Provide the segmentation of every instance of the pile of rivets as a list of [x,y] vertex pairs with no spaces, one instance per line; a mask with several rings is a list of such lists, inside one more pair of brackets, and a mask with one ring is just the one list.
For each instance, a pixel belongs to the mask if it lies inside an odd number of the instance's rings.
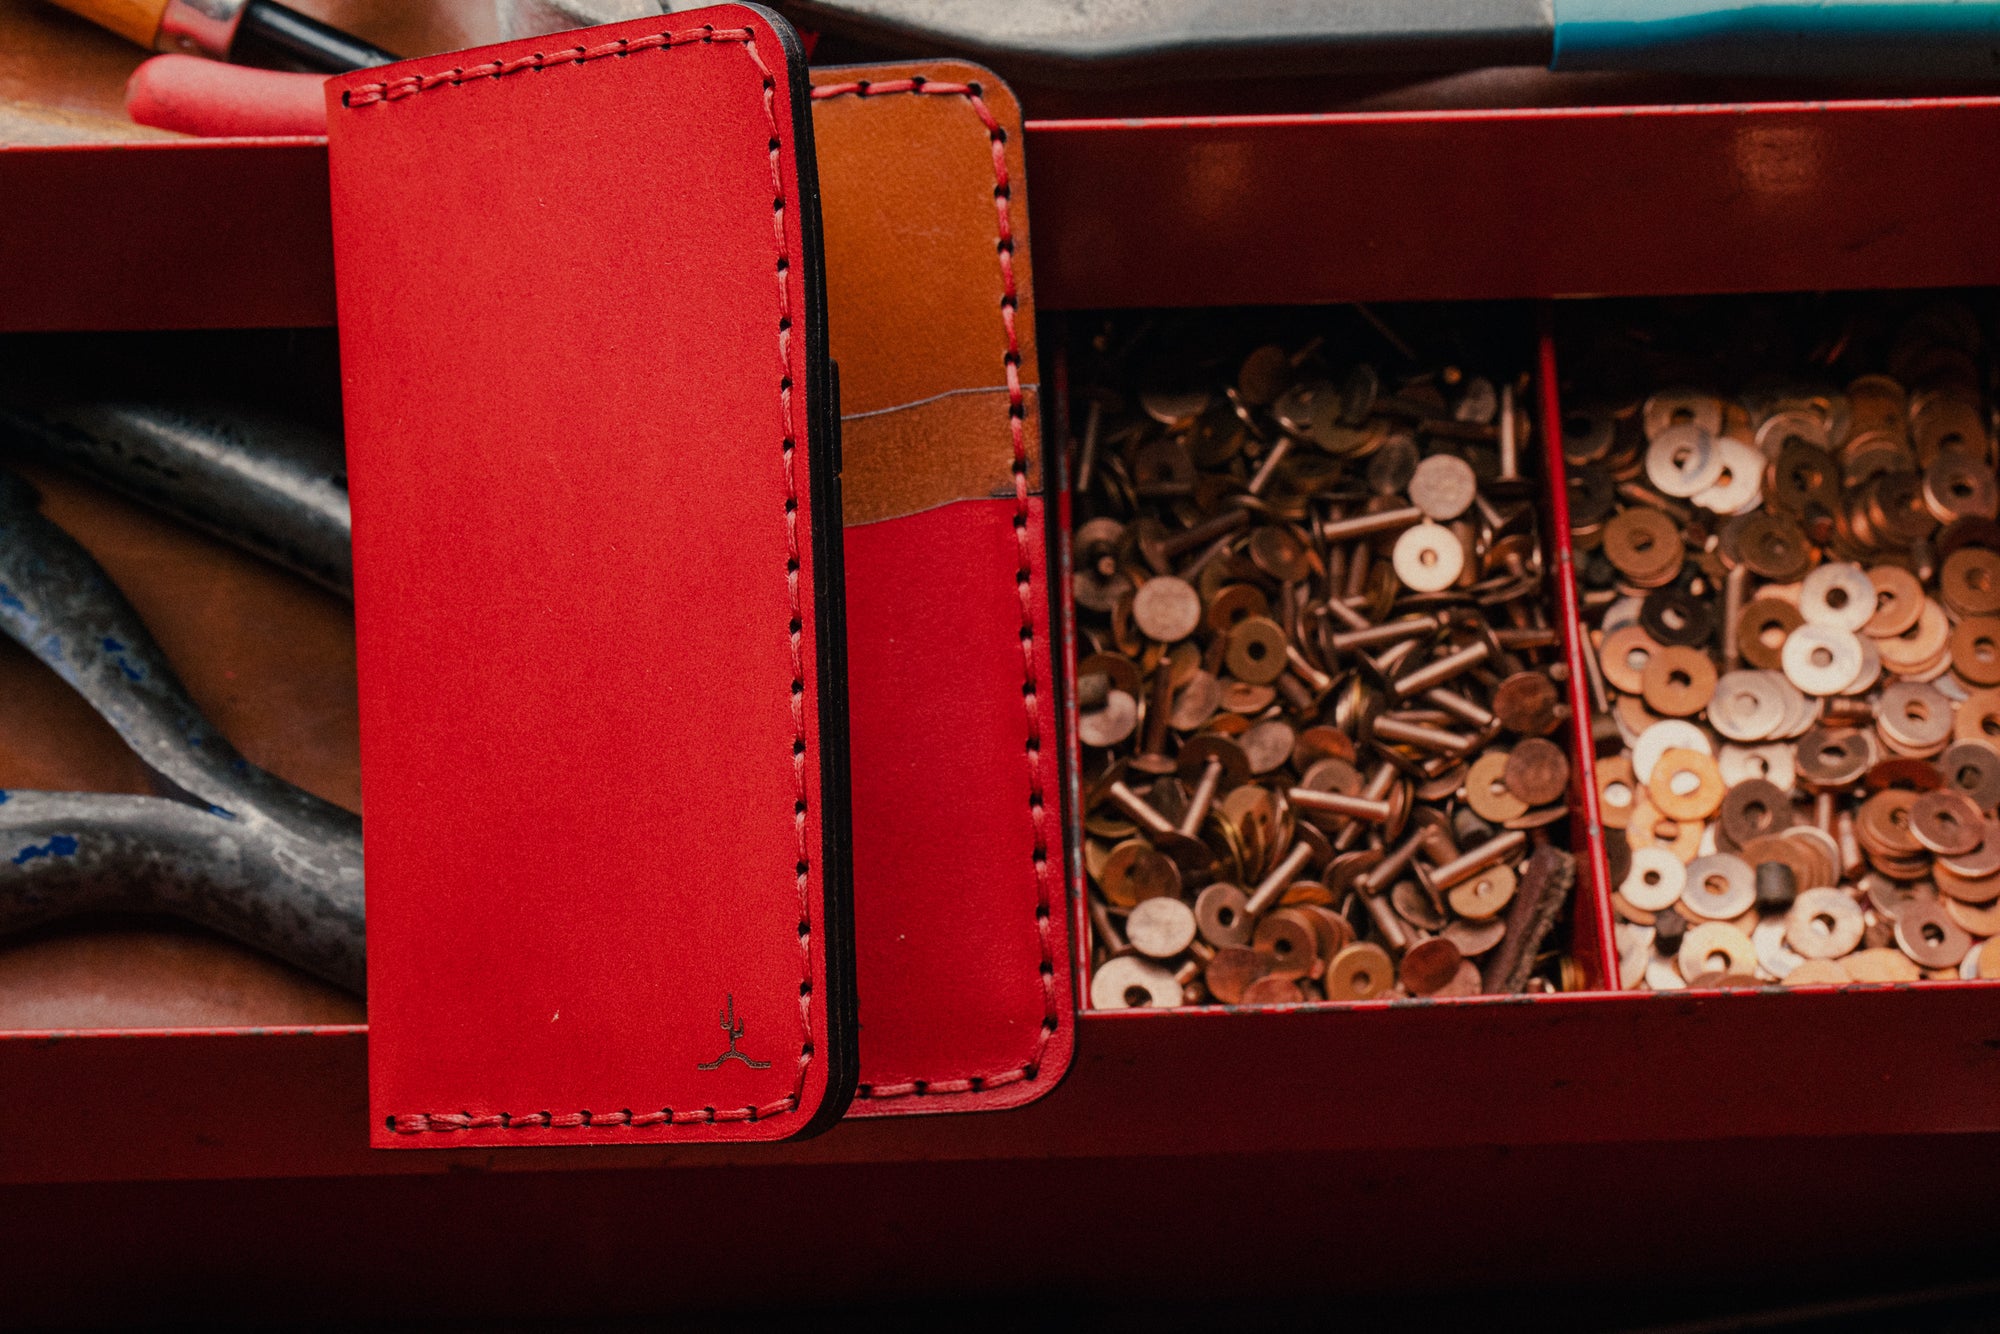
[[1888,354],[1892,374],[1864,373],[1839,388],[1767,388],[1730,398],[1703,388],[1671,387],[1611,410],[1572,412],[1565,420],[1572,529],[1591,640],[1599,789],[1624,987],[1661,989],[2000,977],[2000,495],[1971,316],[1947,306],[1911,323]]
[[1371,364],[1335,364],[1316,339],[1298,348],[1265,343],[1239,358],[1202,345],[1099,370],[1078,411],[1072,577],[1079,641],[1077,695],[1095,1008],[1298,1003],[1584,986],[1576,961],[1539,951],[1567,896],[1528,854],[1564,825],[1569,777],[1559,635],[1552,622],[1517,383],[1446,370],[1387,379]]

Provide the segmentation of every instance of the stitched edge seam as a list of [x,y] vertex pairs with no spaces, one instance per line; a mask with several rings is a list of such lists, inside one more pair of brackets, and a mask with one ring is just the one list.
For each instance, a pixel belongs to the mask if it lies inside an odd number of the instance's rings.
[[527,70],[540,70],[554,65],[577,64],[654,49],[670,49],[686,45],[724,43],[747,46],[761,74],[768,80],[770,75],[754,51],[754,34],[751,29],[717,30],[710,24],[699,28],[610,41],[593,47],[577,47],[538,53],[430,74],[409,74],[391,80],[357,85],[342,92],[343,107],[362,107],[381,102],[393,102],[444,86],[458,87],[471,80],[496,79]]
[[478,1130],[629,1128],[754,1121],[799,1110],[814,1051],[811,1026],[810,850],[808,844],[804,679],[794,415],[792,411],[790,273],[781,155],[783,139],[775,109],[775,80],[757,50],[752,29],[719,30],[706,26],[682,32],[666,32],[552,53],[543,53],[430,75],[412,75],[343,91],[342,106],[357,107],[396,101],[443,86],[460,87],[466,79],[497,78],[550,65],[575,64],[647,50],[722,43],[741,45],[761,79],[763,108],[768,122],[778,298],[779,403],[785,490],[786,580],[791,614],[788,630],[791,664],[790,706],[794,725],[792,760],[795,791],[794,823],[797,846],[798,932],[802,970],[799,997],[802,1043],[794,1089],[787,1097],[759,1106],[635,1112],[433,1112],[389,1116],[388,1127],[397,1134],[450,1133]]
[[1048,825],[1041,770],[1042,726],[1036,664],[1027,451],[1025,437],[1025,397],[1020,375],[1021,354],[1016,322],[1018,295],[1013,266],[1013,242],[1010,212],[1011,185],[1005,155],[1007,133],[987,105],[977,84],[931,81],[919,76],[901,80],[820,85],[811,90],[814,102],[850,95],[863,99],[902,94],[964,98],[987,131],[992,154],[997,231],[996,249],[1003,291],[999,306],[1007,347],[1003,359],[1009,402],[1009,423],[1016,508],[1013,524],[1018,550],[1016,585],[1021,607],[1020,641],[1023,654],[1023,696],[1027,728],[1025,755],[1029,777],[1028,805],[1032,831],[1032,864],[1037,894],[1035,921],[1041,955],[1039,973],[1044,999],[1044,1015],[1031,1056],[1023,1065],[996,1073],[946,1080],[918,1080],[859,1086],[854,1097],[877,1100],[914,1096],[935,1097],[972,1095],[1036,1077],[1049,1042],[1061,1025],[1053,963]]

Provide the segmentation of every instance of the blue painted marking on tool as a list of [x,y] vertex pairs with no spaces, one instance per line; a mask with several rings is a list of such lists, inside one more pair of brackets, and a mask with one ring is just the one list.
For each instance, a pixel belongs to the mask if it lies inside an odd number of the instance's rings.
[[80,844],[74,836],[58,834],[51,837],[46,844],[28,846],[22,849],[11,859],[13,864],[20,865],[44,857],[66,857],[74,855],[78,850]]
[[145,675],[143,670],[135,666],[124,656],[125,646],[114,637],[106,636],[101,641],[102,648],[112,656],[112,660],[120,669],[122,674],[130,681],[137,682],[144,679]]

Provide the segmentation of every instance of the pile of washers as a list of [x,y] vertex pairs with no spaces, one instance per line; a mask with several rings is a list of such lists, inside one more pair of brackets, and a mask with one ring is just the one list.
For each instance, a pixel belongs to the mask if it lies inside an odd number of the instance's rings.
[[1574,414],[1566,442],[1577,561],[1594,655],[1596,782],[1608,847],[1623,985],[1629,988],[1836,984],[2000,976],[2000,504],[1973,337],[1898,349],[1896,360],[1912,383],[1870,373],[1837,390],[1773,391],[1733,399],[1703,389],[1669,388],[1620,409]]

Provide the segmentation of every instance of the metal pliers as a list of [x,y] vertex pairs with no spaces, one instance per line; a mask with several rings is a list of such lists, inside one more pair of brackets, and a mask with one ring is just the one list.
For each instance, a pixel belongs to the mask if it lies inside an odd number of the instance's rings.
[[109,910],[162,912],[206,926],[360,995],[365,979],[364,901],[360,818],[250,764],[206,719],[188,695],[140,618],[89,553],[39,512],[35,490],[19,476],[0,469],[0,629],[48,665],[104,718],[158,778],[159,797],[0,790],[0,933],[80,913]]

